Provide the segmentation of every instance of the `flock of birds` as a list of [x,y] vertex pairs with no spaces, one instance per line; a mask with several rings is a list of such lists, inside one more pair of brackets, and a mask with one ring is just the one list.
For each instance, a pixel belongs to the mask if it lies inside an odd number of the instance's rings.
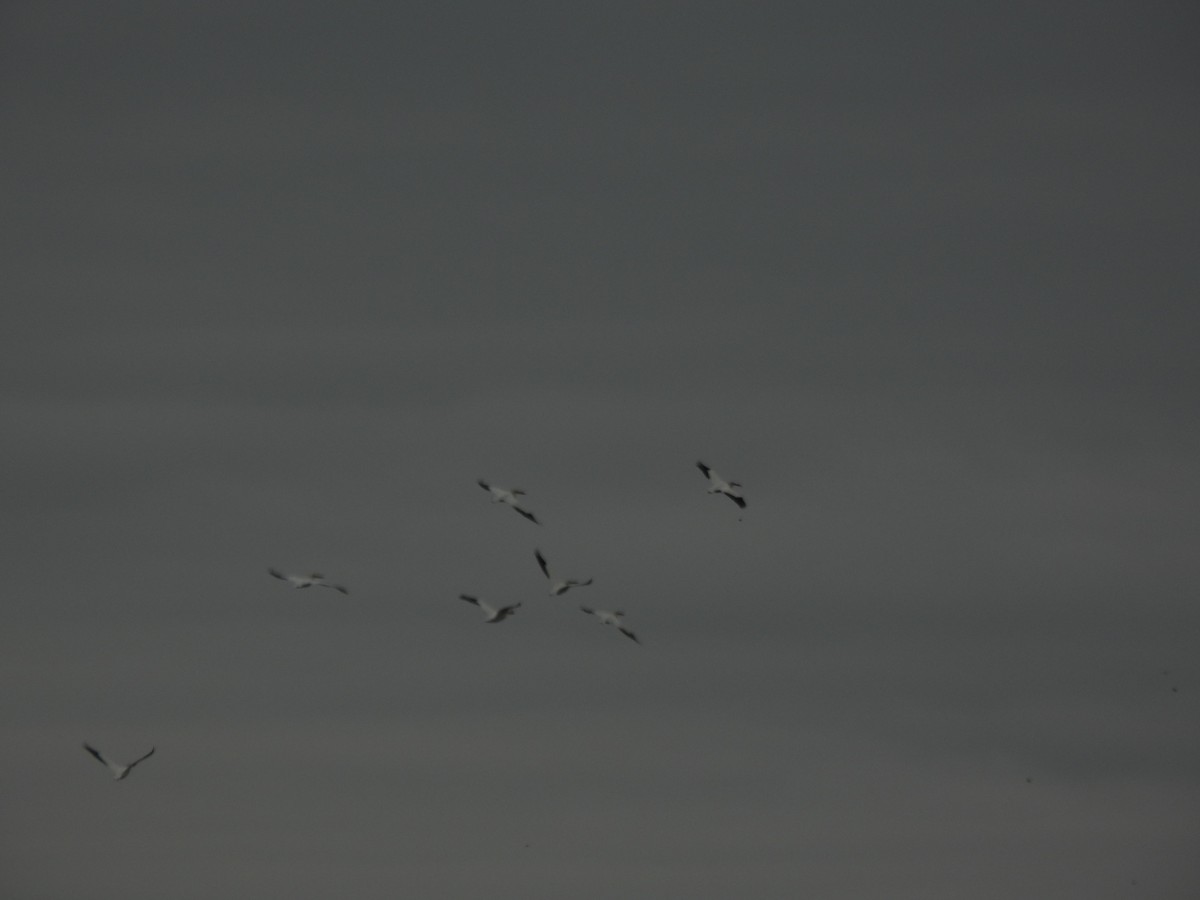
[[[493,502],[509,506],[524,518],[536,524],[541,524],[534,513],[522,506],[519,498],[526,493],[518,488],[502,488],[479,478],[477,484],[490,493]],[[285,582],[295,589],[323,587],[348,595],[350,591],[344,585],[332,583],[318,572],[298,575],[285,573],[270,567],[267,572],[273,577]],[[740,483],[726,480],[703,462],[695,463],[709,483],[707,493],[725,495],[743,510],[746,506]],[[550,596],[561,596],[573,588],[590,586],[594,582],[591,577],[581,580],[560,577],[554,573],[540,549],[535,549],[535,560],[548,582]],[[623,623],[624,611],[601,609],[581,605],[579,610],[593,617],[601,624],[615,627],[621,634],[640,645],[640,639]],[[512,616],[522,604],[518,603],[497,607],[476,596],[460,594],[458,598],[478,607],[484,614],[486,623],[499,623]],[[156,747],[127,764],[114,763],[105,758],[100,751],[85,742],[83,748],[110,770],[115,781],[124,780],[136,766],[154,754]]]

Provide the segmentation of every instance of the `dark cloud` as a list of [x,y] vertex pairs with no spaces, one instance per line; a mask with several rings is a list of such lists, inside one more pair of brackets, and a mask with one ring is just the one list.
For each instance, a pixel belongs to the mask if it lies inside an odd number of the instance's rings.
[[[1131,888],[1182,900],[1200,883],[1189,844],[1197,823],[1196,518],[1195,331],[1195,15],[1182,4],[975,5],[469,4],[397,6],[10,3],[4,12],[0,232],[9,250],[3,340],[5,627],[0,643],[8,732],[0,878],[10,893],[33,897],[395,896],[600,897],[1125,897]],[[81,750],[85,739],[121,758],[160,749],[119,786]],[[596,584],[550,599],[534,546]],[[540,528],[491,503],[475,479],[525,488]],[[745,485],[747,510],[706,493],[697,458]],[[290,590],[266,568],[327,573],[352,591]],[[626,610],[641,647],[579,612],[578,603]],[[509,622],[487,626],[458,594],[524,604]]]

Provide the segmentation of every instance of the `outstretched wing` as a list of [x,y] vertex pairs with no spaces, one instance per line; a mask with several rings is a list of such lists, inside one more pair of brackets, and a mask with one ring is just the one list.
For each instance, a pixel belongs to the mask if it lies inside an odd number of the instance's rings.
[[85,742],[83,744],[83,748],[109,769],[113,768],[112,764],[105,759],[99,751],[89,745]]
[[707,465],[699,461],[695,464],[706,477],[711,479],[711,469]]
[[482,479],[478,479],[477,484],[486,490],[491,491],[491,486],[487,482]]
[[549,579],[551,577],[547,562],[546,560],[539,550],[535,549],[535,557],[545,577]]
[[474,605],[479,606],[479,602],[478,598],[469,595],[459,594],[459,599],[466,601]]
[[512,504],[512,508],[521,515],[535,524],[541,524],[533,513],[515,504]]
[[640,641],[632,631],[624,627],[619,626],[620,632],[632,640],[640,645]]
[[270,575],[278,579],[284,580],[288,580],[288,577],[284,574],[276,569],[272,568],[269,568],[268,571]]
[[130,763],[128,767],[131,769],[138,764],[151,756],[155,753],[156,748],[152,746],[152,747],[147,753]]
[[728,497],[740,508],[746,508],[746,502],[744,498],[739,495],[733,493],[725,492]]
[[580,610],[590,615],[595,615],[595,610],[586,606],[580,605]]

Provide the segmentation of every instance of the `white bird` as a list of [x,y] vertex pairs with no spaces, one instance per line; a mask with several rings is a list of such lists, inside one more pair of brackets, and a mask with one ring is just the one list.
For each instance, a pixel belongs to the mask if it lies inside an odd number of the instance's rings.
[[727,481],[722,478],[713,470],[702,462],[697,462],[697,466],[709,480],[710,484],[707,492],[713,494],[720,493],[728,497],[740,508],[746,508],[746,502],[742,495],[740,483]]
[[268,568],[269,574],[278,579],[288,582],[293,588],[300,589],[316,586],[334,589],[343,594],[349,594],[348,589],[342,585],[330,583],[319,573],[314,572],[307,575],[287,575],[273,568]]
[[522,507],[516,498],[524,495],[526,491],[516,488],[508,489],[492,485],[481,479],[477,479],[477,483],[491,494],[493,502],[506,504],[511,507],[522,516],[536,524],[541,524],[532,512]]
[[592,585],[593,578],[582,581],[567,579],[556,578],[551,572],[547,562],[540,550],[535,549],[535,557],[546,578],[550,581],[550,595],[555,596],[561,595],[572,587]]
[[517,608],[522,604],[518,603],[498,608],[482,600],[471,595],[460,594],[459,598],[477,606],[486,614],[485,623],[497,623],[514,614]]
[[138,764],[154,754],[155,748],[153,747],[145,754],[132,762],[125,765],[116,764],[109,761],[97,750],[86,743],[83,744],[84,749],[88,752],[104,765],[112,772],[114,780],[122,780],[127,777],[131,770]]
[[615,611],[595,609],[584,606],[580,606],[581,611],[594,616],[603,624],[615,626],[621,633],[635,642],[640,644],[639,640],[634,633],[623,625],[621,619],[625,615],[623,611]]

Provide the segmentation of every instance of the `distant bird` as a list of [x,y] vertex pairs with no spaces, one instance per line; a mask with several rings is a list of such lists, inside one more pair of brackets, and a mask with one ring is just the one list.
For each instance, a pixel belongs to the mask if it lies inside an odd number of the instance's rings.
[[535,549],[535,557],[546,578],[550,581],[550,595],[559,597],[572,587],[585,586],[592,584],[593,578],[582,581],[556,578],[551,572],[547,562],[540,550]]
[[708,493],[720,493],[728,497],[740,508],[746,508],[746,502],[741,493],[741,484],[737,482],[729,482],[720,477],[717,473],[704,463],[698,461],[696,465],[710,482]]
[[502,503],[508,505],[525,518],[536,524],[541,524],[534,514],[520,505],[516,497],[525,495],[525,491],[517,488],[508,489],[492,485],[479,478],[476,482],[491,494],[493,502]]
[[514,604],[498,608],[494,607],[485,601],[470,595],[460,594],[459,598],[477,606],[486,614],[485,623],[497,623],[514,614],[521,603]]
[[348,589],[341,585],[331,583],[325,580],[323,575],[315,572],[307,575],[287,575],[273,568],[268,568],[269,574],[278,579],[288,582],[293,588],[300,589],[316,586],[334,589],[343,594],[349,594]]
[[104,765],[112,772],[114,780],[122,780],[127,777],[131,770],[138,764],[154,754],[155,748],[153,747],[144,755],[126,765],[121,765],[110,762],[97,750],[86,743],[83,744],[84,749],[88,752]]
[[594,609],[584,606],[580,606],[581,611],[594,616],[603,624],[615,626],[621,633],[635,642],[640,644],[640,641],[633,632],[624,626],[620,619],[625,615],[623,611],[614,611]]

